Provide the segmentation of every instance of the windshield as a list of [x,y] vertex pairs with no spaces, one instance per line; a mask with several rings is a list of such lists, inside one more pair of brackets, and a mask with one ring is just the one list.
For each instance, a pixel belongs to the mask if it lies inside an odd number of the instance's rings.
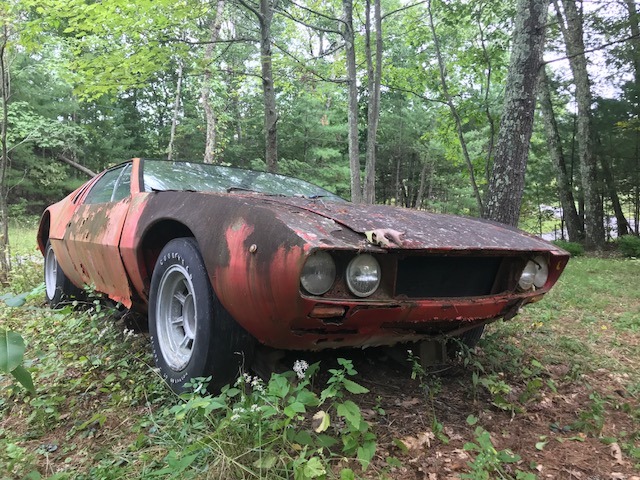
[[164,191],[168,190],[189,191],[199,191],[223,193],[250,191],[268,195],[285,196],[299,196],[309,198],[323,198],[334,201],[345,201],[341,198],[322,188],[304,181],[282,175],[223,166],[188,162],[176,162],[156,160],[144,160],[143,168],[144,172],[143,178],[145,191]]

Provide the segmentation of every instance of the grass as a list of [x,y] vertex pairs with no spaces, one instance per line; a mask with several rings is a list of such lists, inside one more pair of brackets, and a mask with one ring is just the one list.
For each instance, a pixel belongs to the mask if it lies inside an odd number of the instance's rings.
[[[33,376],[37,394],[31,396],[8,376],[0,376],[0,478],[275,478],[315,479],[383,478],[406,479],[458,463],[464,478],[538,478],[537,465],[544,465],[545,473],[560,479],[566,462],[588,446],[608,458],[612,443],[622,450],[622,464],[610,466],[622,472],[640,468],[640,291],[637,287],[640,259],[573,258],[557,286],[539,303],[525,307],[515,321],[490,325],[475,354],[461,357],[464,368],[457,377],[437,377],[418,370],[384,374],[385,362],[374,363],[368,376],[350,360],[310,366],[301,379],[292,371],[274,377],[267,383],[247,376],[217,397],[204,394],[200,382],[194,382],[194,392],[176,397],[155,373],[146,335],[129,331],[126,319],[96,300],[79,309],[55,311],[44,308],[40,297],[30,299],[23,308],[10,308],[0,302],[0,325],[21,333],[27,342],[26,365]],[[0,293],[30,291],[42,282],[41,264],[25,257],[12,272],[10,286]],[[35,226],[11,225],[12,253],[18,257],[35,253]],[[608,463],[594,456],[574,463],[587,475],[609,474]],[[431,438],[431,449],[413,449],[418,438]],[[449,463],[437,464],[435,458],[450,458]]]

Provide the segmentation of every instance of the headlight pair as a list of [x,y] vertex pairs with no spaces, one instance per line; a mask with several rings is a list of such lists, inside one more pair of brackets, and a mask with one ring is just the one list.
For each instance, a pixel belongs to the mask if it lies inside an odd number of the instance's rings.
[[543,256],[539,255],[533,259],[528,261],[522,273],[518,283],[518,286],[524,291],[530,290],[534,286],[537,288],[542,288],[545,284],[548,278],[548,260]]
[[[354,257],[349,263],[345,272],[347,286],[354,295],[363,298],[372,295],[380,285],[381,277],[381,269],[379,263],[371,254],[361,254]],[[332,286],[336,278],[336,266],[332,256],[324,251],[317,251],[309,256],[303,268],[300,279],[302,287],[309,293],[313,295],[321,295],[327,292]]]

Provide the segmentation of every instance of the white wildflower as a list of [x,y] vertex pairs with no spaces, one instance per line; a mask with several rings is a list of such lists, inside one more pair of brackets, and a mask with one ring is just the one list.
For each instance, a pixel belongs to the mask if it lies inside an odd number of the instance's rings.
[[293,370],[296,374],[299,379],[304,379],[306,370],[307,370],[309,366],[307,362],[304,360],[296,360],[293,366]]

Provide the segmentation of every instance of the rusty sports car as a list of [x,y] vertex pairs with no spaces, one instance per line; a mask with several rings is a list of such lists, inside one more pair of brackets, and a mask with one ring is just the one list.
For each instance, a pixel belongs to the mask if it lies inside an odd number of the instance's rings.
[[241,363],[249,360],[256,344],[281,349],[314,350],[349,346],[361,347],[455,337],[470,345],[479,339],[485,324],[500,318],[511,319],[523,305],[539,300],[557,280],[569,259],[567,253],[551,244],[517,230],[485,221],[380,205],[354,205],[314,185],[287,176],[214,165],[135,159],[107,170],[43,212],[37,239],[45,259],[44,270],[47,301],[55,307],[87,284],[130,309],[147,313],[155,361],[164,378],[178,392],[189,378],[211,376],[214,390],[233,380]]

